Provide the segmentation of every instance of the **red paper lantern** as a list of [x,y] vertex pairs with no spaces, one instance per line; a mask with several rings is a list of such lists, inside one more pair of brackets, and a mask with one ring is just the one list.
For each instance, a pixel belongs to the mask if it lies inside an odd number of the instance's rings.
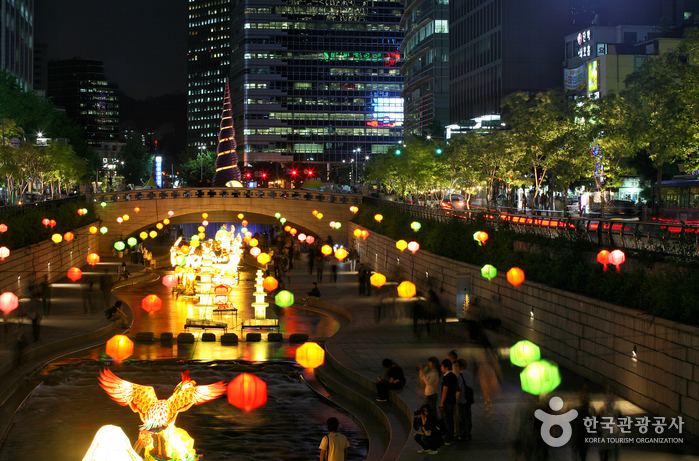
[[64,234],[63,238],[66,242],[70,242],[74,239],[74,235],[72,232],[68,232]]
[[616,266],[617,273],[618,272],[620,272],[620,265],[625,262],[625,255],[622,251],[617,249],[618,250],[614,250],[609,254],[608,258],[609,262],[610,263]]
[[606,250],[601,250],[597,255],[597,262],[604,265],[604,272],[608,271],[607,270],[607,266],[609,263],[609,258],[610,252]]
[[67,277],[74,282],[78,281],[82,276],[82,270],[76,267],[73,267],[68,270]]
[[92,253],[87,256],[87,261],[90,265],[94,267],[96,264],[100,262],[100,258],[98,254],[94,253]]
[[162,301],[156,294],[152,294],[147,296],[142,300],[141,307],[150,314],[156,312],[162,308]]
[[247,227],[248,223],[248,221],[246,220],[244,220],[240,223],[244,226],[242,227]]
[[315,240],[315,238],[311,235],[310,235],[306,237],[306,243],[309,244],[313,244]]
[[242,373],[229,383],[227,392],[229,404],[246,411],[250,411],[265,404],[267,400],[267,387],[266,382],[252,374]]
[[48,218],[44,218],[42,221],[42,224],[46,227],[48,227],[50,223],[50,220]]
[[514,286],[518,286],[523,283],[525,279],[525,275],[523,270],[517,267],[512,267],[507,273],[507,278],[508,282]]
[[407,249],[413,253],[413,254],[418,251],[420,247],[419,243],[415,242],[416,241],[412,241],[408,243]]
[[19,299],[14,293],[10,292],[4,292],[0,297],[0,309],[3,313],[7,314],[12,311],[18,307]]
[[0,233],[4,233],[8,230],[8,226],[4,224],[0,224]]
[[162,284],[167,287],[170,288],[176,285],[177,283],[177,277],[171,274],[169,274],[162,277]]
[[274,277],[270,276],[269,276],[264,279],[263,283],[263,287],[266,291],[270,292],[276,290],[278,287],[278,282]]
[[140,208],[139,207],[135,207],[134,210],[134,211],[137,215],[140,211]]
[[132,355],[134,350],[134,343],[128,336],[122,335],[116,335],[107,341],[105,350],[108,355],[119,363]]
[[79,215],[79,216],[83,216],[84,215],[84,211],[81,207],[81,209],[78,209],[77,212]]
[[0,260],[4,260],[6,258],[10,255],[10,250],[6,247],[2,246],[4,247],[0,247]]
[[486,232],[482,231],[478,231],[474,236],[475,240],[479,241],[479,245],[483,245],[486,244],[487,240],[488,240],[489,236]]
[[226,296],[229,294],[230,290],[231,289],[227,286],[222,284],[215,287],[214,288],[214,295],[217,296]]
[[50,220],[49,224],[51,228],[55,227],[57,223],[56,222],[55,220]]

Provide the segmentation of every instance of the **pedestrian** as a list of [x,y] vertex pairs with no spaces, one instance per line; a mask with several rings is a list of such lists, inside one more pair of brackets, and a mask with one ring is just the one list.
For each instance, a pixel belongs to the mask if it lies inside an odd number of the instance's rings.
[[315,252],[313,248],[309,246],[309,250],[307,255],[308,267],[308,275],[312,275],[314,269],[315,257]]
[[419,387],[423,388],[424,390],[426,401],[431,407],[431,414],[436,416],[438,408],[438,388],[440,380],[440,369],[441,365],[437,357],[432,356],[428,360],[427,366],[425,367],[420,366],[419,375]]
[[331,279],[335,282],[337,282],[338,274],[338,262],[337,258],[333,257],[331,259]]
[[325,263],[325,256],[321,254],[316,259],[316,261],[315,266],[316,264],[317,278],[318,282],[322,282]]
[[414,439],[422,448],[417,452],[421,454],[437,454],[439,449],[443,444],[437,425],[436,413],[429,404],[424,404],[419,410],[415,410],[414,415],[413,427],[416,431],[422,429],[422,433],[415,434]]
[[455,436],[457,440],[470,441],[472,430],[472,418],[471,405],[474,403],[473,378],[467,367],[467,362],[463,359],[459,359],[453,363],[453,372],[457,377],[457,388],[456,405],[454,426],[455,428]]
[[328,434],[322,438],[319,448],[320,448],[320,461],[346,461],[349,443],[346,437],[342,434],[338,432],[339,424],[338,418],[330,417],[327,421]]
[[124,263],[123,261],[121,266],[119,266],[118,271],[119,281],[129,280],[128,279],[130,273],[127,268],[125,262]]
[[94,305],[92,296],[93,282],[90,276],[86,276],[81,284],[83,309],[85,314],[94,312]]
[[304,304],[311,305],[313,305],[315,301],[320,298],[321,294],[318,288],[318,286],[317,282],[313,282],[313,287],[311,291],[307,292],[307,296],[304,301]]
[[452,364],[452,368],[454,364],[458,359],[458,355],[456,351],[455,350],[451,350],[447,355],[447,357],[450,361]]
[[500,387],[499,380],[502,379],[502,373],[496,356],[492,348],[487,347],[482,356],[478,367],[478,371],[481,389],[484,400],[486,415],[490,417],[492,410],[492,404],[493,400],[500,392]]
[[357,247],[353,247],[350,252],[348,256],[348,257],[350,264],[350,270],[351,272],[355,272],[357,263],[359,260],[359,254],[356,248]]
[[372,293],[371,282],[370,280],[372,275],[372,270],[370,266],[365,264],[364,268],[365,272],[363,280],[364,280],[364,291],[367,296],[371,296]]
[[402,368],[396,364],[390,359],[387,358],[382,361],[382,365],[386,370],[386,374],[378,379],[376,385],[378,396],[376,400],[380,402],[384,402],[388,400],[388,391],[392,389],[401,389],[405,386],[406,380]]
[[620,446],[618,440],[621,434],[618,423],[623,414],[616,408],[614,395],[607,388],[604,405],[600,410],[599,415],[599,421],[611,422],[610,427],[605,430],[605,436],[602,443],[599,446],[599,457],[600,461],[615,461],[619,459]]
[[42,314],[42,308],[40,304],[40,295],[36,294],[38,295],[33,296],[29,304],[29,309],[27,313],[28,318],[32,321],[32,329],[33,341],[35,342],[39,341],[40,333],[40,325]]
[[15,358],[16,366],[18,367],[22,365],[22,360],[23,352],[27,344],[26,337],[24,331],[24,327],[22,323],[16,323],[15,326],[14,336],[15,346]]
[[103,274],[100,276],[99,285],[101,293],[102,293],[103,301],[105,309],[108,308],[111,300],[111,278],[109,275],[108,269],[105,269]]
[[366,286],[365,284],[366,272],[365,265],[360,263],[358,271],[359,287],[359,294],[360,296],[365,294],[365,290]]
[[136,258],[135,264],[142,264],[142,260],[143,246],[142,242],[139,242],[136,246],[135,252]]
[[576,459],[582,461],[586,461],[589,445],[586,441],[588,437],[587,429],[585,427],[584,421],[591,420],[596,417],[596,413],[589,400],[589,394],[587,385],[584,385],[579,394],[579,406],[575,408],[578,416],[571,422],[573,432],[572,439],[572,443],[574,451],[577,455]]
[[40,284],[40,293],[42,302],[43,310],[43,315],[47,317],[49,316],[51,305],[51,285],[48,281],[48,277],[49,276],[45,275],[42,280]]
[[448,359],[444,359],[441,363],[441,370],[444,374],[442,378],[442,388],[440,404],[440,413],[445,425],[446,433],[443,437],[446,445],[450,445],[454,438],[454,413],[456,402],[457,383],[458,384],[456,375],[452,371],[452,362]]

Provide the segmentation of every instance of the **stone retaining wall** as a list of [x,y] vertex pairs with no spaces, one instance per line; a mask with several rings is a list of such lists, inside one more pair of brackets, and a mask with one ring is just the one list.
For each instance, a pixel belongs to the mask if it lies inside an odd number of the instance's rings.
[[[472,309],[475,315],[501,318],[502,327],[519,337],[529,339],[541,347],[542,355],[598,384],[607,385],[617,394],[654,414],[666,417],[682,416],[688,431],[699,434],[699,328],[653,317],[645,313],[527,281],[518,287],[511,286],[504,277],[508,268],[499,268],[498,276],[490,281],[481,277],[479,267],[455,261],[420,250],[415,255],[395,249],[395,241],[372,232],[367,240],[357,240],[361,260],[391,279],[402,277],[412,281],[423,290],[434,289],[453,313],[456,309],[455,275],[460,272],[472,272]],[[349,233],[360,227],[350,222]],[[637,353],[637,361],[633,357],[634,347]]]

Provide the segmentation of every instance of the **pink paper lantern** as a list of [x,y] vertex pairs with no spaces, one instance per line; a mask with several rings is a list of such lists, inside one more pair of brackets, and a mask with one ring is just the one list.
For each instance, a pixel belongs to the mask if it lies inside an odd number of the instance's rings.
[[177,280],[176,276],[169,274],[162,277],[162,284],[167,287],[170,288],[176,285],[177,284]]
[[19,302],[18,298],[14,293],[10,292],[4,292],[0,297],[0,310],[6,314],[12,311],[18,307],[18,302]]

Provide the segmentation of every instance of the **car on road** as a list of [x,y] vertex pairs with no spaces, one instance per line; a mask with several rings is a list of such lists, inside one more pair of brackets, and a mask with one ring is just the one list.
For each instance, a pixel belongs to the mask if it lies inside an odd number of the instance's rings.
[[636,206],[634,202],[629,200],[610,200],[606,205],[605,210],[605,214],[615,216],[635,217],[637,214],[637,210]]
[[440,208],[444,209],[448,209],[463,210],[466,206],[466,199],[464,195],[458,194],[448,194],[440,203]]

